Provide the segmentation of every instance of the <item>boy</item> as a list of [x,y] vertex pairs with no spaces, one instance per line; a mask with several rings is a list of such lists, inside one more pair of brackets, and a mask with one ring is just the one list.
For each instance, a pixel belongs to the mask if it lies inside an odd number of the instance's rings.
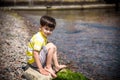
[[[59,71],[61,69],[67,67],[64,65],[59,65],[57,58],[57,50],[56,46],[52,43],[50,43],[47,41],[47,37],[51,35],[54,29],[55,29],[56,23],[55,19],[49,16],[42,16],[40,20],[40,28],[39,32],[38,32],[34,35],[33,36],[28,44],[28,48],[26,53],[28,61],[28,64],[34,67],[37,67],[39,72],[44,75],[48,75],[51,74],[54,78],[58,76],[57,75],[56,76],[55,71]],[[52,61],[53,61],[55,68],[53,71],[52,67]]]

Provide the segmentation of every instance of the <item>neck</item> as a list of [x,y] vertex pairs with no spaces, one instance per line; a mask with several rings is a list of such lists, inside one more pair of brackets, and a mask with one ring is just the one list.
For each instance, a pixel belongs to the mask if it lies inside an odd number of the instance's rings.
[[41,35],[45,38],[47,38],[42,31],[40,31]]

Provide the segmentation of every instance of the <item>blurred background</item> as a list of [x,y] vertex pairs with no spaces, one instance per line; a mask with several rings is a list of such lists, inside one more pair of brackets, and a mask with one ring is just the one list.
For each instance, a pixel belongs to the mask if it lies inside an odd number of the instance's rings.
[[70,5],[85,5],[88,4],[86,5],[92,4],[96,4],[94,5],[99,4],[105,4],[103,3],[110,4],[115,4],[116,11],[118,8],[119,10],[119,6],[120,0],[0,0],[0,6],[44,6],[49,7],[57,5],[57,6]]

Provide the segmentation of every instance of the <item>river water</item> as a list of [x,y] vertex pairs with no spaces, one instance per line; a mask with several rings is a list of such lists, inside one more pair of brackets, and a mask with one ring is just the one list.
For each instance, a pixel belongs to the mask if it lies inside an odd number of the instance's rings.
[[50,40],[56,44],[58,48],[59,62],[67,64],[72,70],[83,73],[86,76],[92,80],[120,80],[120,34],[120,12],[115,12],[114,10],[110,9],[101,9],[97,10],[71,10],[51,11],[17,11],[24,16],[32,23],[36,26],[38,27],[39,25],[39,18],[43,15],[47,14],[55,18],[56,18],[57,24],[55,31],[53,33],[49,39]]

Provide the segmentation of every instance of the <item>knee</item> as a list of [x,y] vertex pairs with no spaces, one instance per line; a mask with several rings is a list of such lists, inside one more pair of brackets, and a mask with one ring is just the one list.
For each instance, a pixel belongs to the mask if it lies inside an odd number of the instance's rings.
[[57,50],[57,47],[52,43],[48,43],[46,46],[47,50],[53,49],[51,50]]

